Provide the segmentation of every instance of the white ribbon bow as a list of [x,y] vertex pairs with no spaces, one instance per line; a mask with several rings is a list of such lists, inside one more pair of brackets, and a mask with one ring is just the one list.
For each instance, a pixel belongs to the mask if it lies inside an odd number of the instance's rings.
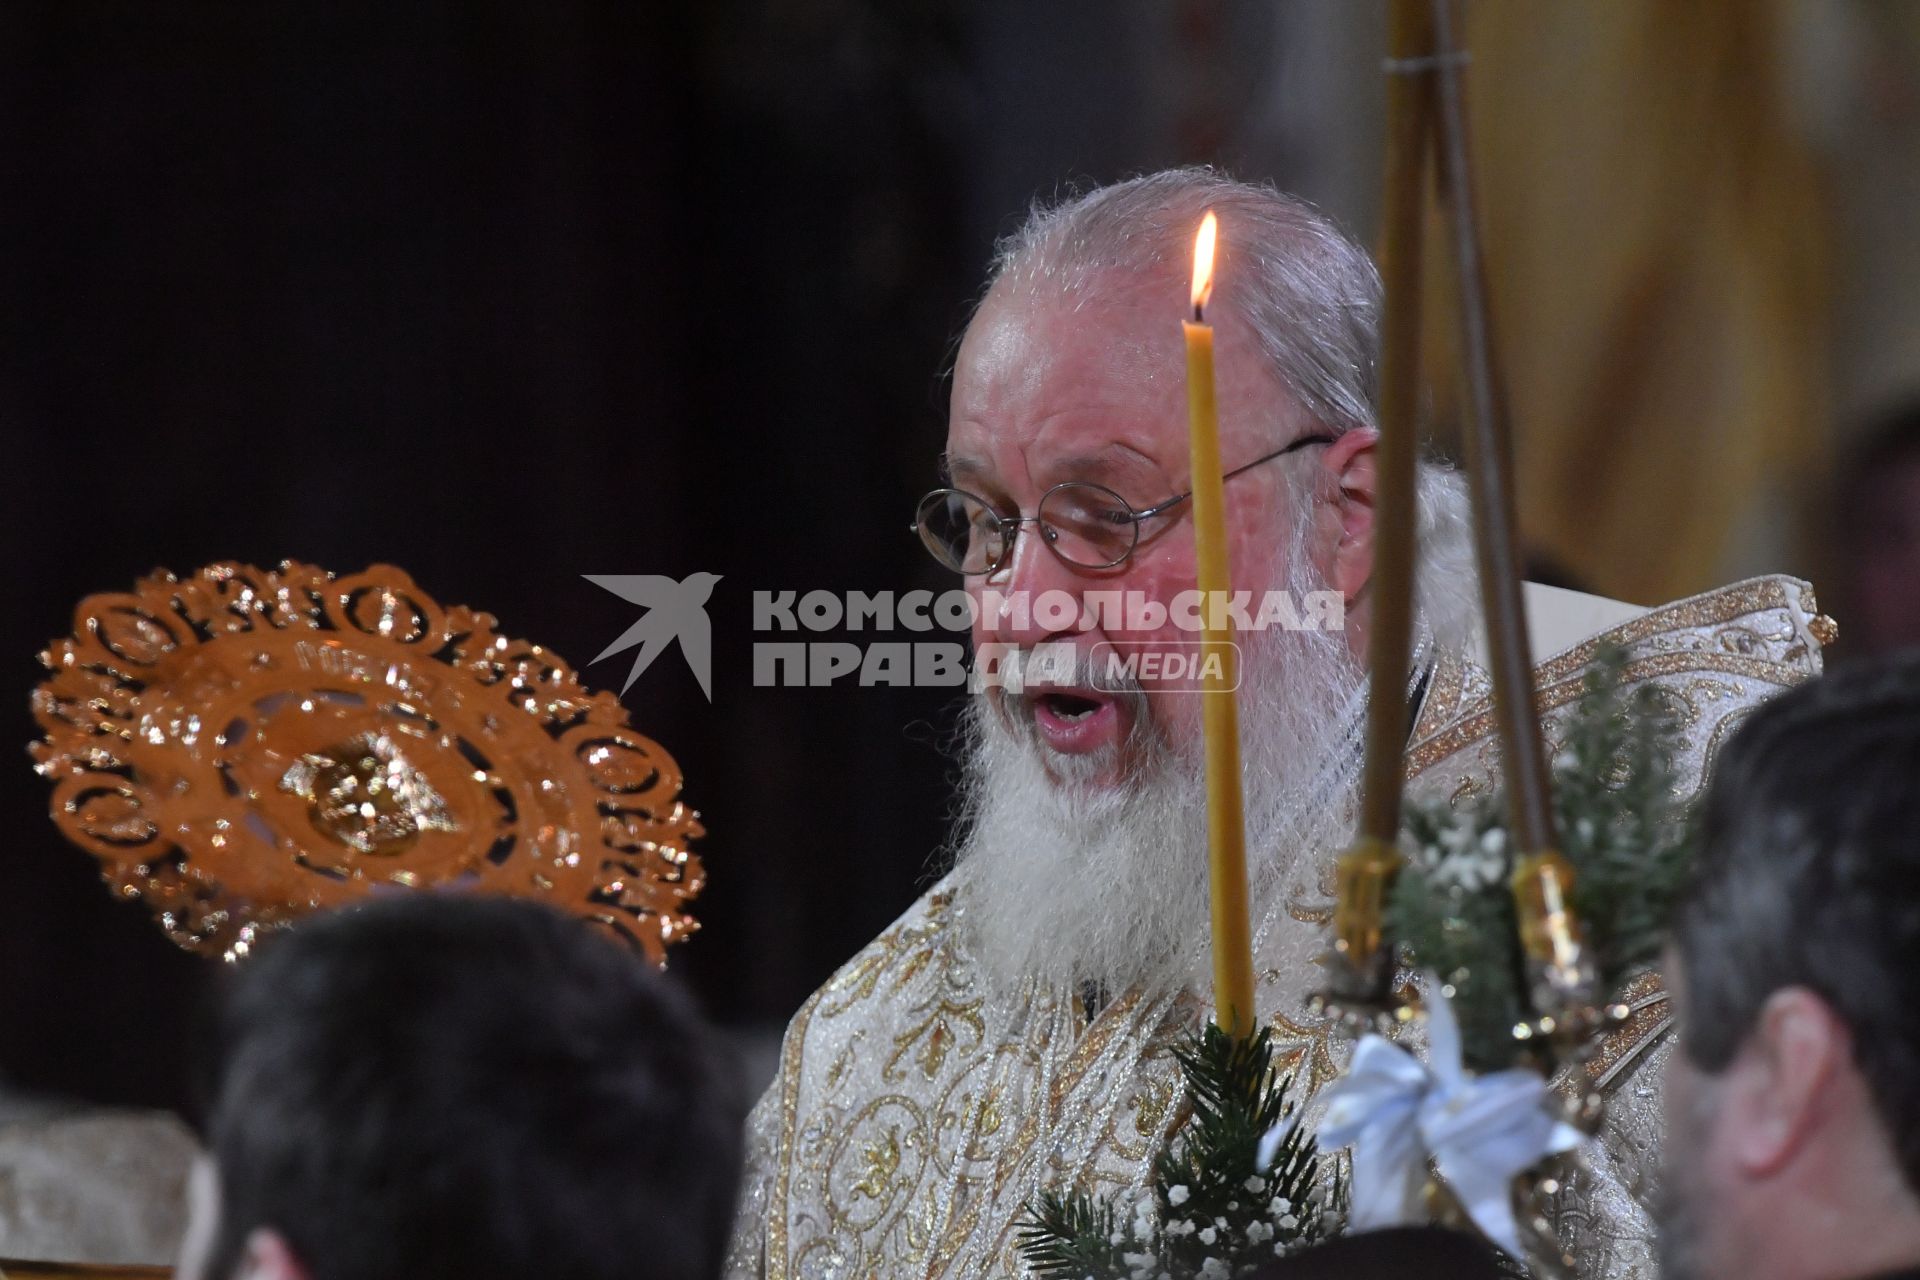
[[1325,1091],[1326,1109],[1317,1133],[1323,1148],[1353,1147],[1350,1225],[1357,1231],[1423,1221],[1421,1194],[1430,1157],[1474,1223],[1495,1243],[1515,1257],[1523,1257],[1511,1201],[1511,1180],[1546,1156],[1572,1150],[1584,1140],[1581,1132],[1558,1118],[1550,1107],[1548,1085],[1538,1072],[1519,1068],[1476,1077],[1464,1069],[1458,1025],[1437,978],[1427,975],[1429,1064],[1377,1034],[1360,1040],[1347,1073]]

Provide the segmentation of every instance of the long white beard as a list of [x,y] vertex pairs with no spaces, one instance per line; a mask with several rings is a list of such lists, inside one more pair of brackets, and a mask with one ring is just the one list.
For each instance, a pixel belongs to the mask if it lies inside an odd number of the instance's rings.
[[[1094,983],[1116,993],[1137,985],[1151,992],[1205,988],[1210,944],[1204,751],[1200,740],[1175,745],[1150,720],[1138,686],[1114,691],[1135,703],[1134,736],[1125,753],[1142,764],[1116,786],[1091,783],[1050,755],[1058,781],[1050,779],[1031,726],[1010,726],[976,694],[964,714],[963,824],[956,852],[964,921],[983,972],[996,989],[1011,992],[1023,981]],[[1277,906],[1299,861],[1346,838],[1358,776],[1365,676],[1341,632],[1272,630],[1242,636],[1240,716],[1251,905],[1256,926]]]

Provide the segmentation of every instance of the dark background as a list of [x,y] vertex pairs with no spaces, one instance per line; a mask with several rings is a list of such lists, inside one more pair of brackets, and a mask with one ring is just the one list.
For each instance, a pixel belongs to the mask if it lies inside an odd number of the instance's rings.
[[[167,944],[140,905],[111,902],[90,859],[57,836],[25,754],[39,649],[68,630],[75,602],[156,569],[300,558],[344,573],[391,561],[443,603],[470,603],[581,665],[636,616],[580,574],[717,572],[713,705],[673,654],[649,669],[626,698],[636,724],[676,755],[709,828],[702,934],[673,959],[719,1019],[740,1027],[776,1027],[820,980],[902,909],[927,880],[947,825],[949,691],[753,688],[748,607],[753,589],[896,589],[946,585],[906,531],[943,439],[943,370],[995,235],[1061,179],[1213,154],[1204,98],[1151,149],[1121,149],[1129,96],[1100,89],[1126,69],[1085,26],[1070,50],[1045,16],[1008,26],[1006,5],[118,4],[61,2],[0,7],[0,473],[7,570],[0,640],[0,741],[18,754],[0,773],[0,1069],[13,1086],[115,1102],[178,1106],[185,1098],[190,1019],[211,967]],[[1199,48],[1263,29],[1200,4],[1179,29]],[[630,654],[584,670],[594,685],[620,687]]]
[[[997,237],[1068,185],[1204,161],[1305,195],[1370,242],[1380,174],[1385,0],[782,0],[292,3],[287,0],[0,0],[0,760],[0,931],[0,1087],[162,1107],[186,1103],[192,1013],[216,967],[174,950],[139,905],[111,901],[90,858],[58,837],[26,755],[40,648],[70,630],[75,603],[161,568],[300,559],[344,573],[393,562],[440,602],[468,604],[582,665],[628,627],[638,611],[580,575],[716,573],[712,704],[676,654],[665,654],[625,696],[636,724],[677,756],[708,829],[701,932],[672,966],[761,1058],[805,994],[904,908],[935,871],[949,823],[951,690],[754,687],[753,591],[895,591],[949,585],[906,531],[944,439],[945,368]],[[1665,316],[1719,315],[1717,358],[1757,379],[1788,353],[1811,409],[1778,459],[1725,420],[1716,438],[1742,456],[1688,464],[1697,486],[1735,474],[1767,477],[1740,497],[1753,527],[1710,532],[1722,569],[1669,595],[1806,562],[1783,533],[1823,487],[1816,464],[1875,406],[1914,402],[1920,365],[1920,10],[1870,1],[1699,9],[1689,21],[1733,33],[1706,63],[1678,41],[1660,0],[1581,6],[1474,0],[1468,12],[1492,287],[1565,329],[1500,334],[1513,385],[1557,392],[1584,381],[1525,379],[1530,356],[1595,351],[1599,387],[1692,377],[1604,340]],[[1744,209],[1757,193],[1681,159],[1747,145],[1818,188],[1830,219],[1782,228],[1703,220],[1696,196]],[[1624,500],[1611,528],[1573,529],[1579,547],[1625,531],[1643,551],[1586,566],[1592,589],[1649,602],[1599,574],[1661,563],[1671,512]],[[1580,243],[1587,217],[1633,275],[1610,306],[1568,287],[1543,244]],[[1576,459],[1580,403],[1516,404],[1518,461]],[[1523,511],[1581,509],[1609,479],[1569,466],[1520,489]],[[1694,422],[1620,420],[1618,462],[1652,442],[1685,442]],[[1578,160],[1644,106],[1663,127],[1623,137],[1601,182]],[[1672,282],[1636,273],[1678,246],[1711,268]],[[1809,261],[1824,264],[1815,303],[1774,313]],[[626,653],[581,670],[591,684],[618,689],[632,660]],[[1833,593],[1846,645],[1849,587]]]

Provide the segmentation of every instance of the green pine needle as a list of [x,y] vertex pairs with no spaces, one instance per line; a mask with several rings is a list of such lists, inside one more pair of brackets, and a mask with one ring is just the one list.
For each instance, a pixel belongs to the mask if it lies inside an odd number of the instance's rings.
[[[1560,847],[1576,871],[1574,904],[1597,957],[1603,982],[1611,987],[1657,959],[1666,924],[1687,873],[1695,843],[1691,804],[1678,794],[1680,721],[1669,692],[1651,684],[1624,692],[1625,652],[1616,648],[1597,654],[1580,699],[1567,719],[1554,763],[1554,808]],[[1408,806],[1404,837],[1418,852],[1396,878],[1387,906],[1387,930],[1420,966],[1433,969],[1451,987],[1468,1066],[1495,1071],[1522,1059],[1511,1029],[1530,1014],[1509,884],[1512,862],[1504,797],[1496,794],[1452,807],[1443,802]]]
[[1035,1275],[1062,1280],[1081,1280],[1086,1276],[1107,1277],[1127,1275],[1120,1249],[1110,1243],[1115,1230],[1115,1211],[1111,1200],[1097,1202],[1080,1190],[1063,1195],[1043,1190],[1016,1233],[1018,1247]]
[[1239,1040],[1210,1025],[1172,1050],[1185,1080],[1189,1119],[1154,1160],[1151,1193],[1153,1213],[1144,1239],[1110,1196],[1098,1200],[1083,1192],[1045,1192],[1030,1206],[1016,1237],[1023,1257],[1036,1274],[1066,1280],[1131,1276],[1127,1255],[1152,1255],[1151,1275],[1195,1276],[1209,1257],[1221,1259],[1237,1274],[1275,1256],[1276,1242],[1286,1249],[1320,1238],[1331,1225],[1319,1202],[1320,1166],[1316,1140],[1294,1119],[1266,1168],[1257,1167],[1261,1136],[1294,1118],[1294,1107],[1288,1096],[1292,1078],[1275,1075],[1270,1030]]

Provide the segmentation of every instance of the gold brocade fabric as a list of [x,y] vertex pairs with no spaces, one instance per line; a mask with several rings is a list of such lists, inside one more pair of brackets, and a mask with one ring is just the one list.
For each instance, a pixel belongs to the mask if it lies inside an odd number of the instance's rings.
[[[1074,993],[1029,985],[1010,1000],[990,995],[967,951],[964,892],[950,875],[820,989],[790,1023],[777,1079],[751,1118],[747,1180],[728,1272],[733,1278],[1019,1276],[1014,1227],[1040,1188],[1076,1185],[1097,1191],[1145,1186],[1153,1153],[1177,1117],[1179,1075],[1168,1046],[1208,1016],[1201,998],[1122,995],[1090,1017]],[[1685,726],[1683,777],[1696,787],[1723,737],[1755,704],[1820,670],[1812,591],[1801,581],[1774,576],[1745,582],[1652,611],[1537,666],[1538,703],[1551,741],[1603,639],[1626,646],[1628,683],[1657,682],[1673,700]],[[1658,983],[1650,977],[1627,995],[1636,1013],[1591,1068],[1611,1099],[1601,1147],[1563,1191],[1558,1216],[1589,1280],[1653,1274],[1646,1207],[1659,1150],[1657,1071],[1667,1025]],[[1290,895],[1255,930],[1260,1005],[1286,1069],[1315,1095],[1343,1066],[1348,1047],[1305,1010],[1332,905],[1332,848],[1295,867]],[[1415,729],[1408,770],[1418,791],[1458,799],[1493,787],[1497,763],[1485,675],[1457,657],[1438,660]]]

